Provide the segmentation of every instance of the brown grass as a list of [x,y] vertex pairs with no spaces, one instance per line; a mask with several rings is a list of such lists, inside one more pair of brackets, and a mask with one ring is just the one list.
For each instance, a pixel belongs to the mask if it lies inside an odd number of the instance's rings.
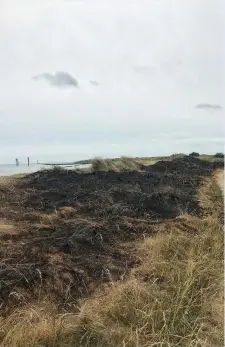
[[125,157],[121,157],[120,159],[116,160],[97,158],[93,159],[92,163],[91,170],[95,172],[98,171],[112,171],[116,172],[127,171],[136,171],[140,170],[140,166],[138,162],[138,161],[133,158]]

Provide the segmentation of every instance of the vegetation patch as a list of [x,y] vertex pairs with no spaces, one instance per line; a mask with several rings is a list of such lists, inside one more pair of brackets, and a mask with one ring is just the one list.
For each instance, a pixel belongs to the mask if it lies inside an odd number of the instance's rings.
[[160,162],[146,167],[140,171],[98,171],[83,174],[72,171],[42,171],[17,180],[13,179],[0,184],[0,216],[2,225],[10,225],[9,230],[0,230],[0,288],[1,306],[0,329],[0,345],[4,347],[38,347],[42,346],[67,347],[146,347],[151,346],[218,347],[223,346],[223,251],[224,247],[223,216],[223,196],[214,175],[221,166],[220,162],[209,162],[188,156]]

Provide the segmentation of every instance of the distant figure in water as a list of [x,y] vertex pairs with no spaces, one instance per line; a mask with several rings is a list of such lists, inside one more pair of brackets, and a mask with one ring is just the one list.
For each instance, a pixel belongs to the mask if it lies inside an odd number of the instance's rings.
[[15,159],[16,161],[16,166],[19,166],[19,162],[17,158]]

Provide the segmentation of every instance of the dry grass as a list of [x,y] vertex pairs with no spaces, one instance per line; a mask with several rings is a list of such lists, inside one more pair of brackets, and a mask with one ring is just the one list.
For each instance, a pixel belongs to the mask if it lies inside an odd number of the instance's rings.
[[217,170],[217,173],[216,171],[215,176],[217,180],[218,184],[222,190],[224,194],[224,170]]
[[98,171],[112,171],[116,172],[127,171],[136,171],[140,170],[140,166],[136,160],[132,158],[126,157],[121,157],[120,159],[116,160],[104,159],[100,158],[96,158],[92,161],[92,165],[91,170],[95,172]]
[[198,197],[200,206],[202,207],[206,215],[207,214],[212,215],[216,217],[222,223],[223,223],[224,215],[224,205],[223,194],[221,184],[219,180],[222,176],[217,174],[222,171],[217,171],[213,177],[206,179],[202,187],[199,191]]
[[0,320],[0,338],[2,339],[1,346],[3,347],[14,346],[18,347],[39,346],[37,347],[46,346],[64,346],[64,337],[70,324],[65,325],[63,321],[63,315],[59,316],[57,314],[54,306],[48,300],[41,303],[37,303],[31,306],[24,307],[24,309],[16,311],[7,318]]
[[[223,197],[215,179],[209,179],[199,192],[199,199],[204,212],[202,218],[185,215],[175,221],[168,222],[160,225],[157,235],[146,239],[137,246],[141,264],[133,270],[128,280],[113,284],[106,295],[96,298],[91,298],[80,304],[79,313],[61,315],[57,315],[56,308],[45,300],[14,312],[10,317],[0,320],[0,338],[2,347],[119,347],[196,347],[223,346],[223,266],[224,234],[221,219],[223,212]],[[179,230],[179,220],[185,221],[186,231]],[[195,230],[191,235],[188,231],[193,231],[193,225]]]
[[2,219],[0,219],[0,233],[10,233],[14,232],[15,227],[14,226],[13,224],[9,223],[6,221]]
[[[202,220],[197,219],[193,221],[199,233],[194,237],[181,232],[177,233],[162,234],[145,240],[139,247],[142,265],[134,270],[129,281],[114,287],[107,296],[100,300],[91,301],[86,303],[80,316],[79,329],[76,327],[75,341],[80,341],[80,346],[106,346],[110,347],[123,346],[131,347],[164,346],[223,346],[223,317],[221,313],[223,309],[220,305],[223,281],[223,228],[213,216]],[[192,218],[188,217],[187,221],[193,222]]]

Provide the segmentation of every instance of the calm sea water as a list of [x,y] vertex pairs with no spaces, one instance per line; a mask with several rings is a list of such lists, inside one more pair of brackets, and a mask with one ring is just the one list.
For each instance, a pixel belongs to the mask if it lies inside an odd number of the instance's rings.
[[[48,169],[52,168],[52,167],[48,165],[46,166],[38,164],[30,164],[29,168],[27,164],[21,164],[18,166],[14,165],[16,164],[3,165],[5,164],[0,164],[0,176],[8,176],[16,174],[25,173],[31,173],[36,172],[43,169]],[[79,165],[75,166],[81,168],[84,167],[88,167],[89,165]],[[72,167],[67,167],[69,168],[73,168],[74,166],[70,166]]]

